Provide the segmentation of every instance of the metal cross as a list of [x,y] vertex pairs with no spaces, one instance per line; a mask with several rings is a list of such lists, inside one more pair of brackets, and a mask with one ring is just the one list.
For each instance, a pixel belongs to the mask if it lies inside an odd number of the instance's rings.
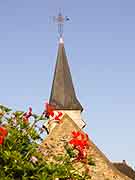
[[69,21],[69,18],[66,16],[64,17],[61,12],[61,10],[58,14],[58,16],[54,16],[54,22],[56,22],[58,26],[58,32],[60,37],[64,36],[63,35],[64,22],[67,21]]

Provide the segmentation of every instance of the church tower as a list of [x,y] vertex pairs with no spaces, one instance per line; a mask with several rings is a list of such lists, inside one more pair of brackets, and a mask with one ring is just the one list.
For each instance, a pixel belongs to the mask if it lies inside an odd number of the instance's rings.
[[54,106],[56,111],[60,111],[69,115],[80,128],[82,128],[85,126],[85,122],[82,120],[81,113],[83,110],[83,108],[76,96],[75,90],[73,84],[72,78],[66,54],[64,46],[64,42],[62,37],[60,37],[58,51],[56,64],[55,69],[52,86],[51,93],[50,97],[49,102],[50,105]]
[[[60,36],[58,50],[57,59],[55,69],[52,86],[49,102],[49,104],[53,106],[53,113],[59,114],[57,113],[62,111],[63,115],[61,118],[61,122],[57,123],[52,118],[52,122],[49,118],[49,122],[45,126],[48,131],[48,135],[45,139],[41,145],[40,149],[47,158],[48,160],[52,161],[54,155],[56,156],[65,154],[65,142],[68,143],[72,138],[73,133],[82,133],[82,139],[86,135],[82,129],[86,124],[82,119],[81,115],[83,108],[78,99],[76,95],[68,62],[64,46],[63,35],[63,23],[65,19],[60,13],[56,19],[58,23],[58,28]],[[117,169],[115,167],[108,159],[98,148],[92,141],[89,137],[88,140],[89,147],[84,150],[86,150],[85,155],[87,159],[84,161],[79,161],[79,165],[76,161],[72,160],[73,166],[77,171],[81,174],[86,171],[90,175],[92,180],[132,180],[121,172]],[[93,159],[95,166],[91,166],[88,162],[89,157]],[[80,167],[83,167],[83,172],[82,170]]]
[[59,36],[59,41],[57,57],[55,69],[52,86],[49,102],[50,105],[54,106],[56,111],[60,111],[69,115],[74,121],[78,126],[78,127],[82,129],[86,125],[84,121],[82,119],[81,114],[83,110],[83,108],[78,99],[76,95],[75,90],[73,84],[72,78],[66,54],[64,46],[63,33],[63,24],[67,19],[67,17],[64,18],[61,14],[60,12],[58,16],[56,19],[56,20],[58,24],[58,30],[60,37]]

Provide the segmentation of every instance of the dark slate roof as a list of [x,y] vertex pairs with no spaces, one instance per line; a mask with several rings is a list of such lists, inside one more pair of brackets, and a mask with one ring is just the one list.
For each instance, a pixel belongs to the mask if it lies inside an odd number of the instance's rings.
[[113,164],[119,171],[127,176],[133,180],[135,180],[135,171],[124,161],[121,163],[113,163]]
[[70,71],[66,55],[64,46],[64,42],[60,42],[59,45],[57,58],[54,75],[52,87],[49,103],[50,104],[54,106],[56,110],[80,110],[82,111],[83,109],[81,105],[76,96],[74,88]]

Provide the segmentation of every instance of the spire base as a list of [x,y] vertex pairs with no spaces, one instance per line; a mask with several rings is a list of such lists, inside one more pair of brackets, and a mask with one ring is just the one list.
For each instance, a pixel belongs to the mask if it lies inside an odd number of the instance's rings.
[[60,44],[64,44],[64,40],[63,37],[60,37],[59,42]]

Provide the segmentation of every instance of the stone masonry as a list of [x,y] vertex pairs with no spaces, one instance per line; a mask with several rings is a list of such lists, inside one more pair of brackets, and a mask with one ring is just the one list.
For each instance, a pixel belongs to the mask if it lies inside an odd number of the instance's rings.
[[[95,180],[132,180],[117,170],[113,165],[106,157],[96,146],[89,138],[90,147],[87,153],[92,157],[96,165],[97,166],[90,166],[89,170],[89,174],[90,174],[92,178],[90,179]],[[53,148],[52,149],[51,153],[63,153],[63,149],[61,141],[62,138],[67,138],[68,140],[71,136],[72,131],[82,131],[70,117],[66,114],[65,114],[62,119],[63,122],[60,124],[56,125],[50,133],[46,138],[41,146],[44,153],[44,155],[49,152],[46,152],[46,144]],[[48,154],[47,155],[48,157]]]

